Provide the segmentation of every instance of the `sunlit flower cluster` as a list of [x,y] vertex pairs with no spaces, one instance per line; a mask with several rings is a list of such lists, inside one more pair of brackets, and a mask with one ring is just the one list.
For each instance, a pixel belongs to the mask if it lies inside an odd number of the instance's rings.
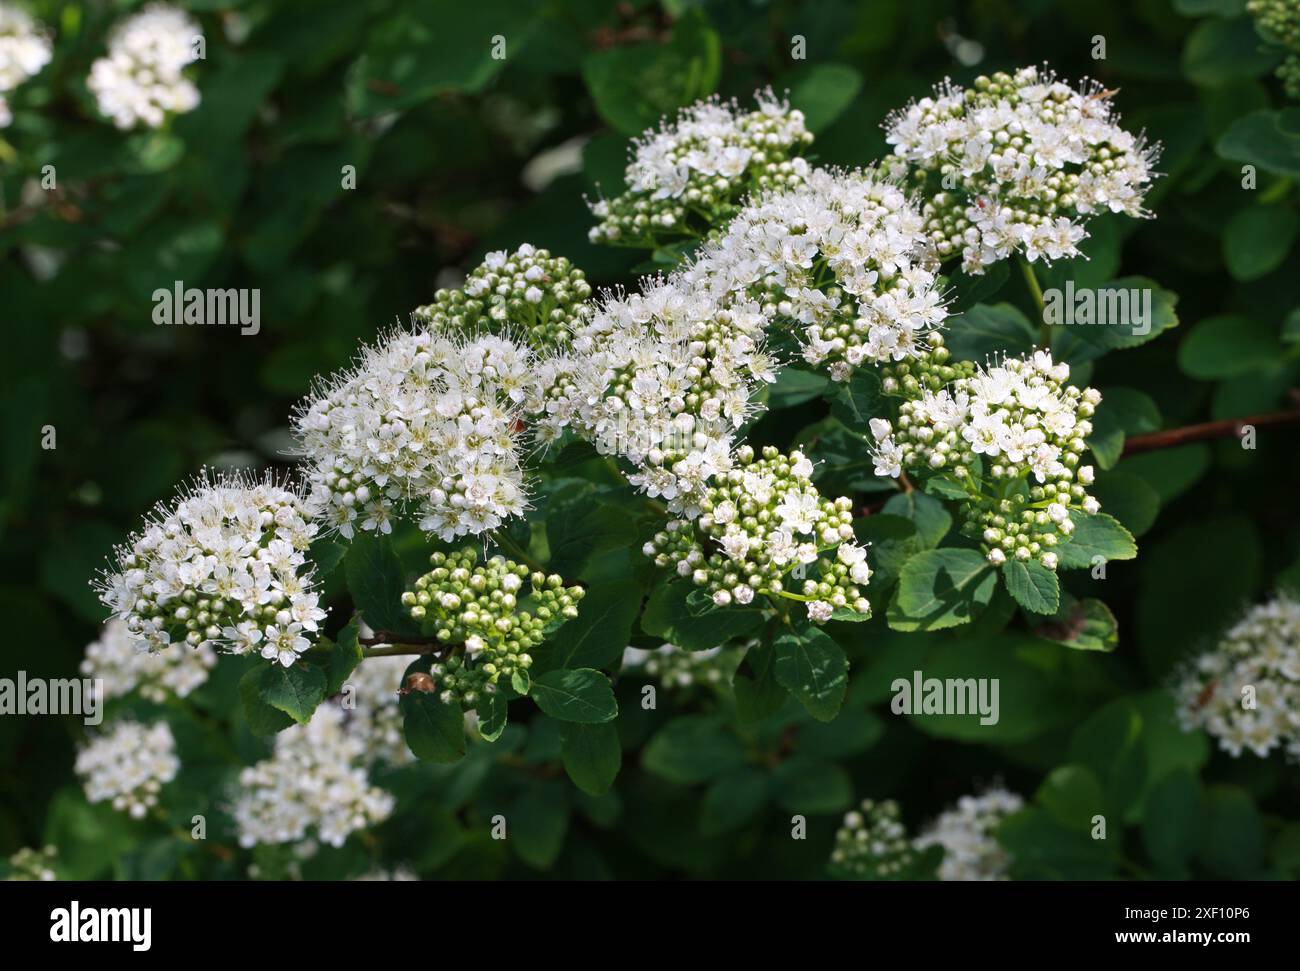
[[938,870],[938,879],[945,881],[995,881],[1008,879],[1012,859],[997,840],[997,829],[1008,816],[1023,809],[1022,797],[996,786],[977,796],[963,796],[954,808],[943,813],[914,842],[914,847],[920,851],[936,844],[944,849],[944,856]]
[[698,651],[688,650],[672,643],[665,643],[654,649],[646,649],[629,646],[624,651],[622,663],[624,672],[639,672],[652,679],[665,689],[684,689],[699,685],[713,686],[725,684],[732,678],[744,652],[744,648],[732,646],[720,646]]
[[892,800],[876,801],[865,798],[858,808],[847,813],[836,835],[829,867],[831,874],[841,879],[872,880],[904,879],[911,875],[916,862],[916,854],[901,819],[898,804]]
[[1205,729],[1234,758],[1248,750],[1262,758],[1281,747],[1300,759],[1300,603],[1285,593],[1263,604],[1254,606],[1225,634],[1215,648],[1200,655],[1185,670],[1175,690],[1180,722],[1185,730]]
[[13,119],[5,95],[42,70],[52,57],[52,44],[47,31],[22,8],[0,0],[0,128],[7,127]]
[[108,54],[92,64],[87,86],[97,99],[99,110],[121,130],[141,126],[160,128],[169,116],[193,110],[200,102],[199,90],[184,73],[186,68],[201,56],[203,37],[200,25],[181,9],[163,4],[153,4],[116,26],[108,38]]
[[487,254],[483,263],[471,272],[460,289],[439,289],[430,304],[417,309],[414,316],[436,332],[476,337],[485,334],[518,338],[536,351],[559,349],[568,345],[572,331],[582,323],[589,309],[588,299],[592,292],[583,272],[564,257],[552,256],[548,251],[525,244],[511,254],[503,250]]
[[499,679],[526,678],[533,661],[531,653],[559,625],[578,616],[578,604],[585,592],[581,586],[565,586],[561,576],[530,573],[528,567],[495,555],[480,567],[476,549],[467,548],[447,554],[436,552],[429,559],[434,569],[417,579],[414,590],[403,594],[402,601],[425,633],[434,636],[443,645],[464,645],[464,657],[454,656],[435,664],[432,673],[436,689],[447,704],[457,699],[466,709],[473,709],[483,692],[494,693]]
[[142,530],[116,549],[117,567],[97,584],[102,600],[125,625],[130,638],[158,650],[180,640],[189,649],[208,644],[239,654],[255,651],[288,667],[308,647],[325,613],[319,606],[319,594],[305,554],[318,528],[306,518],[302,496],[268,479],[258,482],[238,474],[209,478],[205,473],[170,504],[160,502]]
[[86,797],[90,803],[109,801],[114,809],[127,812],[133,818],[143,818],[157,803],[162,786],[174,779],[180,767],[171,730],[166,722],[145,725],[132,721],[117,721],[105,732],[89,741],[78,753],[74,767],[77,774],[82,777]]
[[567,368],[568,380],[554,383],[561,391],[548,401],[546,421],[558,428],[569,424],[605,454],[620,455],[638,468],[628,479],[652,498],[663,498],[674,513],[693,510],[709,477],[729,468],[734,435],[752,411],[751,397],[761,383],[775,380],[775,362],[763,349],[764,319],[759,304],[741,295],[726,294],[687,274],[652,282],[644,292],[607,299],[574,339],[572,356],[555,366]]
[[714,477],[702,496],[698,520],[674,519],[643,548],[659,567],[671,566],[708,592],[716,606],[751,603],[757,594],[805,602],[809,618],[817,624],[829,620],[836,611],[868,614],[870,605],[860,591],[871,575],[864,548],[855,544],[850,499],[825,500],[811,482],[813,464],[798,451],[785,455],[767,446],[759,459],[748,445],[737,450],[735,468]]
[[965,270],[974,274],[1018,251],[1029,260],[1073,258],[1087,234],[1083,224],[1093,215],[1108,211],[1144,218],[1143,198],[1152,179],[1158,148],[1122,128],[1109,100],[1113,93],[1092,82],[1079,91],[1057,80],[1051,72],[1031,67],[977,79],[969,90],[945,82],[924,98],[893,114],[886,124],[887,138],[898,158],[909,167],[925,198],[925,231],[943,260],[960,255]]
[[320,384],[294,416],[294,430],[308,463],[308,509],[330,529],[350,539],[358,529],[389,533],[393,516],[412,513],[424,531],[447,540],[463,535],[485,533],[526,509],[526,496],[521,460],[520,419],[526,401],[536,394],[531,352],[509,340],[488,334],[474,339],[442,336],[423,328],[410,331],[400,330],[363,351],[355,367]]
[[827,368],[834,380],[844,380],[857,365],[905,360],[925,352],[927,338],[948,316],[936,283],[935,264],[928,254],[920,210],[897,185],[873,171],[812,171],[806,183],[784,192],[767,195],[745,206],[688,272],[693,278],[711,277],[714,290],[748,292],[761,300],[768,323],[782,323],[801,340],[806,361]]
[[171,697],[184,698],[206,681],[217,660],[217,654],[207,642],[195,647],[179,644],[151,651],[147,642],[131,637],[124,621],[114,618],[104,626],[99,639],[88,645],[80,669],[86,677],[103,681],[104,698],[121,697],[135,692],[147,700],[161,704]]
[[1261,34],[1285,48],[1287,53],[1283,63],[1277,68],[1277,75],[1283,81],[1287,94],[1294,98],[1300,98],[1300,6],[1292,0],[1247,0],[1246,9],[1253,16]]
[[594,203],[590,208],[599,221],[589,234],[594,242],[650,247],[665,241],[699,236],[733,216],[744,198],[755,191],[784,188],[802,181],[808,173],[808,163],[797,154],[814,139],[804,126],[804,115],[767,91],[756,94],[758,109],[743,113],[737,103],[710,99],[683,109],[675,121],[656,131],[648,131],[634,143],[633,156],[625,172],[626,192]]
[[990,562],[1000,564],[1009,558],[1037,560],[1051,570],[1057,566],[1056,544],[1073,531],[1072,508],[1092,515],[1100,509],[1097,500],[1085,491],[1093,479],[1093,467],[1079,464],[1092,428],[1090,420],[1101,397],[1097,390],[1068,386],[1069,368],[1041,350],[1024,359],[1010,359],[955,380],[936,392],[922,383],[919,396],[901,403],[896,423],[879,417],[869,422],[875,443],[875,474],[897,477],[905,470],[950,473],[967,492],[966,521],[980,538]]
[[319,706],[307,725],[294,725],[275,736],[273,757],[241,770],[239,781],[240,792],[233,808],[240,846],[299,842],[311,834],[332,846],[341,846],[352,832],[377,824],[391,814],[395,801],[391,794],[370,784],[367,773],[367,746],[363,733],[349,730],[346,710],[332,703]]

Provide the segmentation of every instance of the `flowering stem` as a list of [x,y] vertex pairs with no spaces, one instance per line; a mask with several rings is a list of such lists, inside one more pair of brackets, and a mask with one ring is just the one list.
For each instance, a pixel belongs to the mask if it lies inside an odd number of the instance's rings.
[[384,631],[378,631],[371,637],[358,638],[358,644],[362,646],[363,653],[365,657],[441,654],[453,649],[454,645],[444,644],[434,637],[402,635]]
[[1037,321],[1040,332],[1039,348],[1046,349],[1050,347],[1051,339],[1051,334],[1045,319],[1045,304],[1043,294],[1032,265],[1022,256],[1017,255],[1017,261],[1026,282],[1037,313]]
[[1228,437],[1240,438],[1247,426],[1269,425],[1300,422],[1300,409],[1209,422],[1130,437],[1126,440],[1122,455],[1126,455],[1175,446],[1191,442]]

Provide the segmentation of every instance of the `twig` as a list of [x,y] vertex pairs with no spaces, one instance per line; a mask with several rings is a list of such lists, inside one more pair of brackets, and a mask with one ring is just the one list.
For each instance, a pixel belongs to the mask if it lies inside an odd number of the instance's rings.
[[1290,410],[1198,424],[1130,437],[1126,440],[1122,455],[1127,455],[1170,447],[1192,442],[1228,437],[1241,438],[1247,426],[1275,425],[1296,422],[1300,422],[1300,410]]

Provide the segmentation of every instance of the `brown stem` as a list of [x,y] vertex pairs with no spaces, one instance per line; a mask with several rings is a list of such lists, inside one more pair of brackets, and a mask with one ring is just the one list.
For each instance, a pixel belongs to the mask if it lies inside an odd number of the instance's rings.
[[1300,421],[1300,410],[1290,410],[1211,422],[1129,437],[1124,444],[1123,456],[1199,441],[1228,437],[1240,438],[1247,426],[1275,425]]

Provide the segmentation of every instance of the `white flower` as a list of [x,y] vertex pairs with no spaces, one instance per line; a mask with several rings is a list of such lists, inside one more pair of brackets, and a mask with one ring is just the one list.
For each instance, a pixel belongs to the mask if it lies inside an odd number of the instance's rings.
[[133,721],[119,721],[104,733],[94,738],[78,752],[74,766],[77,774],[82,777],[87,799],[93,803],[108,800],[114,807],[137,819],[143,818],[151,808],[157,805],[161,787],[174,779],[180,767],[171,730],[166,721],[147,726]]
[[943,881],[996,881],[1008,879],[1011,858],[996,839],[996,831],[1005,818],[1023,808],[1023,800],[1017,795],[1001,788],[993,788],[978,796],[963,796],[955,807],[941,814],[933,824],[913,842],[918,851],[936,845],[943,847],[944,855],[938,871],[938,878]]
[[0,129],[8,126],[12,116],[4,95],[41,71],[52,57],[52,45],[46,30],[21,8],[0,0]]
[[184,698],[207,680],[210,671],[217,662],[217,656],[210,646],[205,643],[193,648],[182,643],[151,651],[141,640],[130,637],[125,621],[115,618],[105,625],[98,640],[88,645],[80,669],[87,678],[102,680],[104,698],[115,698],[137,692],[144,698],[159,704],[165,703],[169,697]]

